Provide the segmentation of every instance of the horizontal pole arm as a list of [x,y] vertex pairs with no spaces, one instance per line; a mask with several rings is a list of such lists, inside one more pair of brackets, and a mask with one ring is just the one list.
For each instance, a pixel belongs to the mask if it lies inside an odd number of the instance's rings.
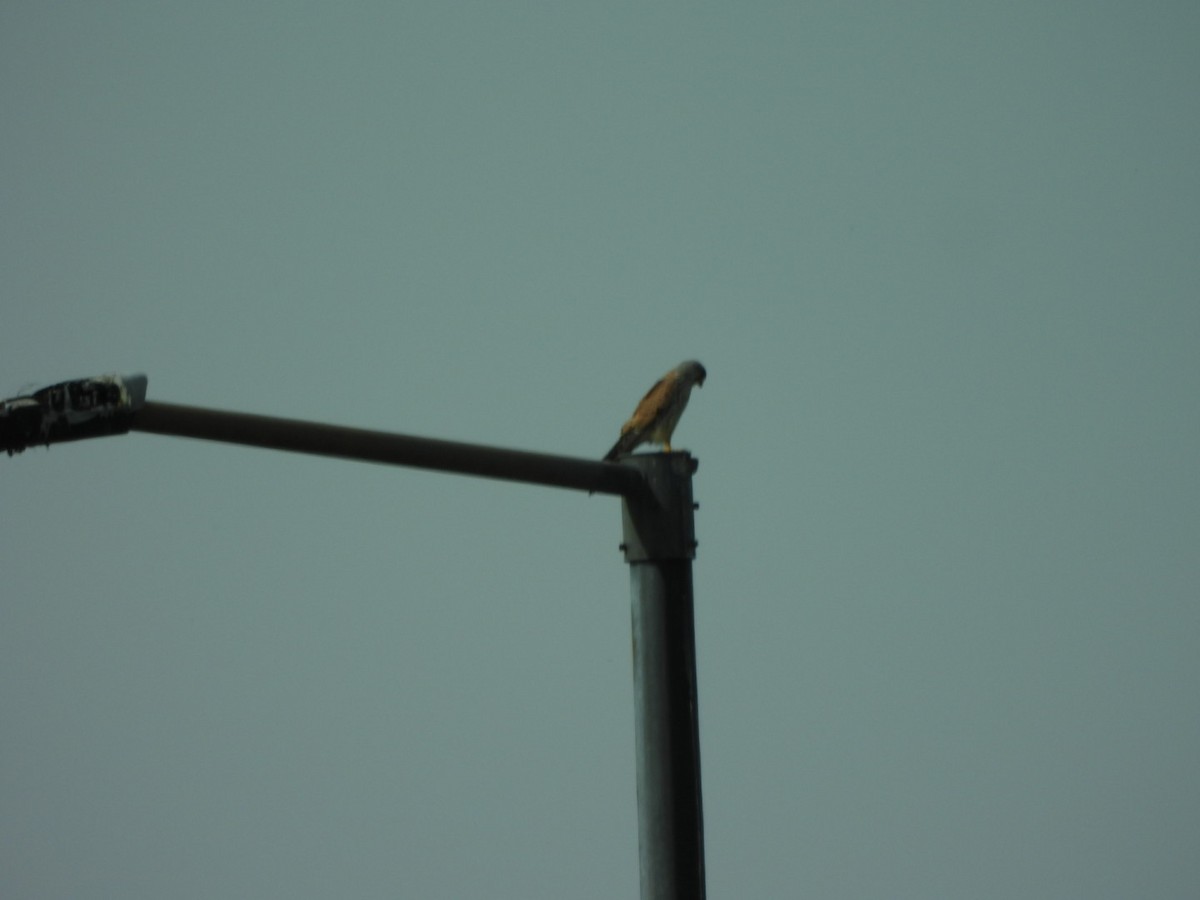
[[297,420],[147,401],[133,414],[129,430],[231,443],[386,464],[406,466],[631,497],[646,491],[644,476],[637,470],[620,464],[338,426]]

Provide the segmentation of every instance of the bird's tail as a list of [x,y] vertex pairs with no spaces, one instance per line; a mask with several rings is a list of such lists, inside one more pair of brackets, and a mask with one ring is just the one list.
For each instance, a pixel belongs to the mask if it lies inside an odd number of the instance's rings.
[[628,434],[621,436],[614,445],[602,459],[602,461],[609,462],[615,461],[619,456],[627,453],[632,447]]

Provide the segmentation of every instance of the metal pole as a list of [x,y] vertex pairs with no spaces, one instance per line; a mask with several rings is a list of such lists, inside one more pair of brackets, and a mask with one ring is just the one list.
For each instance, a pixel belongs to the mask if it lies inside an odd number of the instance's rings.
[[686,452],[630,456],[617,464],[233,412],[145,401],[146,376],[102,376],[54,385],[26,396],[0,401],[0,449],[12,455],[31,446],[139,431],[469,474],[623,496],[623,550],[631,571],[633,650],[641,893],[642,900],[704,900],[705,882],[691,561],[696,552],[691,477],[698,463]]
[[611,494],[636,495],[645,491],[640,476],[621,466],[600,461],[353,428],[299,420],[147,401],[133,413],[129,430],[202,439],[373,462],[414,467]]
[[58,383],[23,396],[0,400],[0,449],[13,456],[29,447],[139,431],[225,442],[387,464],[408,466],[624,496],[640,496],[647,491],[639,473],[615,463],[330,425],[322,423],[146,401],[147,376],[105,375]]
[[641,470],[650,487],[652,497],[623,501],[624,552],[631,571],[631,581],[641,900],[702,900],[706,895],[691,561],[695,557],[694,520],[691,479],[697,463],[686,452],[627,457],[622,463]]

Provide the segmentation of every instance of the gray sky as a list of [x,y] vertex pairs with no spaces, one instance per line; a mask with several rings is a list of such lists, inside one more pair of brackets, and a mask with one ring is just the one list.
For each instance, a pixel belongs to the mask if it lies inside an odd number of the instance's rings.
[[[652,380],[688,356],[709,368],[676,437],[698,457],[697,634],[709,892],[712,897],[931,898],[1192,898],[1200,878],[1200,416],[1200,102],[1200,8],[1194,3],[923,2],[626,4],[8,3],[0,7],[0,395],[102,371],[149,373],[151,398],[598,458]],[[636,897],[637,859],[627,570],[621,559],[619,504],[611,498],[137,434],[0,458],[0,891],[5,898]]]

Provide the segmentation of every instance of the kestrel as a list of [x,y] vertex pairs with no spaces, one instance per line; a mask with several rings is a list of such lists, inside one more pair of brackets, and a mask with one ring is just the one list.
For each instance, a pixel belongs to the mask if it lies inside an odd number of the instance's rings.
[[693,386],[702,386],[706,377],[706,370],[698,361],[689,360],[682,363],[663,376],[645,395],[628,421],[622,426],[619,439],[603,459],[608,462],[628,453],[641,443],[658,443],[663,445],[666,452],[671,452],[670,441],[673,432],[687,404]]

